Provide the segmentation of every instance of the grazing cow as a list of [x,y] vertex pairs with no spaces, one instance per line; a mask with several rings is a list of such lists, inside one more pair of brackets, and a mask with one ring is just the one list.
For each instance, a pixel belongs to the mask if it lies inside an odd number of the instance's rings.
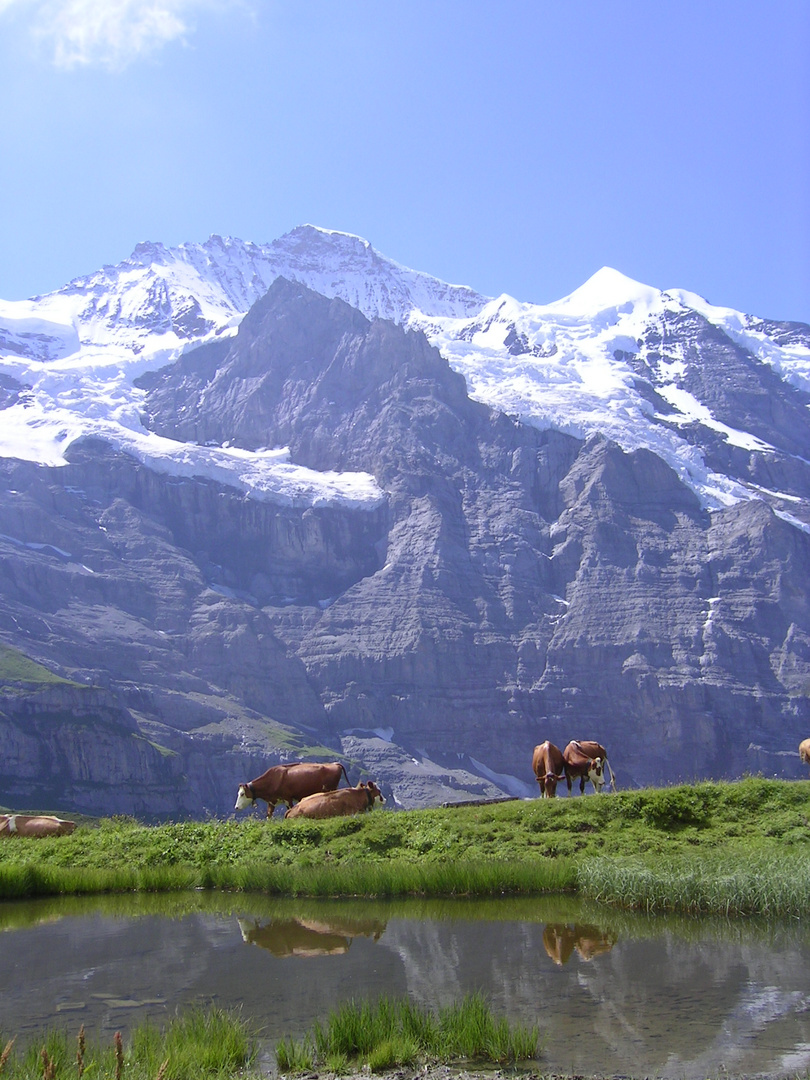
[[309,796],[303,799],[285,813],[285,819],[298,817],[315,818],[325,818],[354,815],[372,809],[376,798],[382,803],[386,801],[377,785],[370,780],[367,784],[362,782],[357,786]]
[[47,815],[15,815],[0,815],[0,836],[7,836],[17,835],[25,837],[42,837],[72,834],[76,827],[76,822]]
[[273,766],[255,780],[239,785],[235,811],[255,805],[257,798],[267,802],[267,818],[271,817],[278,802],[292,808],[294,802],[312,794],[333,791],[338,788],[342,776],[349,782],[344,766],[339,762],[327,763],[293,763]]
[[605,768],[609,773],[612,786],[615,791],[615,778],[607,758],[606,749],[598,743],[593,741],[573,741],[568,744],[563,752],[566,779],[569,793],[572,789],[572,779],[580,779],[580,790],[583,794],[587,779],[592,783],[595,793],[600,793],[605,781]]
[[546,741],[533,748],[532,766],[543,798],[553,798],[556,794],[557,783],[565,778],[565,764],[562,752],[552,742]]
[[810,764],[810,738],[802,741],[799,746],[799,752],[800,760],[806,764]]

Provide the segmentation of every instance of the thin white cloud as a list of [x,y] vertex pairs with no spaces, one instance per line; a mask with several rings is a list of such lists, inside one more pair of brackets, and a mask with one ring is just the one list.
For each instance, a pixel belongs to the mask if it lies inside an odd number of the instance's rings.
[[19,16],[24,12],[31,15],[31,32],[48,50],[56,67],[68,69],[86,66],[102,66],[114,70],[122,69],[137,60],[150,55],[172,42],[185,42],[193,29],[192,19],[199,11],[227,7],[244,7],[242,0],[0,0],[0,15],[13,8]]

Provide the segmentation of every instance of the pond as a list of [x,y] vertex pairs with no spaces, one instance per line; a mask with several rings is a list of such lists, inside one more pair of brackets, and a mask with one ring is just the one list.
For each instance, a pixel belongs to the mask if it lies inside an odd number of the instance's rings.
[[276,900],[259,896],[198,892],[186,894],[68,899],[0,904],[0,1036],[26,1039],[55,1026],[107,1038],[148,1018],[159,1023],[192,1003],[238,1007],[271,1044],[284,1035],[299,1036],[342,1000],[406,995],[432,1009],[482,990],[496,1014],[539,1026],[545,1042],[540,1067],[547,1071],[696,1078],[719,1073],[776,1074],[810,1069],[810,927],[798,920],[774,923],[641,917],[558,897],[527,900],[402,902]]

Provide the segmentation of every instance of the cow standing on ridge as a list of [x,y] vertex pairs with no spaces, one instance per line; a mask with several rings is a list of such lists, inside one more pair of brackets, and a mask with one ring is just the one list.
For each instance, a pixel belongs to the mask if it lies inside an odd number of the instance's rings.
[[565,778],[565,761],[562,753],[556,745],[547,740],[533,748],[532,767],[541,792],[541,798],[552,798],[556,796],[557,783]]
[[272,766],[258,778],[239,786],[234,810],[240,810],[253,805],[260,799],[267,802],[267,817],[271,818],[278,802],[291,808],[294,802],[313,794],[337,790],[342,776],[349,782],[345,767],[339,762],[327,763],[295,763]]
[[595,741],[574,741],[569,743],[563,752],[566,779],[569,793],[572,789],[572,779],[580,779],[580,792],[584,793],[587,779],[591,782],[595,793],[600,793],[605,782],[605,768],[609,772],[612,788],[616,789],[615,778],[608,760],[605,748]]

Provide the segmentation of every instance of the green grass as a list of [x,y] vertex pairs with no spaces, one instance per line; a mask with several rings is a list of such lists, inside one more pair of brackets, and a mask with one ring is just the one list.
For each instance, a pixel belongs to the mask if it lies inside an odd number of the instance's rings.
[[470,995],[458,1002],[440,1009],[437,1013],[421,1008],[408,998],[394,999],[383,997],[371,1002],[347,1002],[331,1012],[323,1024],[316,1022],[311,1032],[298,1041],[287,1038],[279,1041],[275,1049],[280,1072],[308,1071],[320,1065],[338,1073],[364,1066],[377,1071],[428,1061],[446,1063],[457,1061],[504,1064],[535,1059],[539,1052],[538,1028],[511,1024],[494,1016],[482,995]]
[[[276,1060],[281,1073],[301,1073],[322,1065],[337,1074],[366,1066],[373,1071],[428,1062],[464,1062],[508,1064],[536,1059],[541,1048],[538,1029],[495,1017],[483,996],[475,994],[433,1012],[417,1005],[410,999],[380,998],[373,1002],[347,1002],[331,1012],[323,1023],[317,1022],[303,1039],[282,1038],[276,1045]],[[191,1009],[162,1028],[148,1022],[135,1027],[126,1044],[118,1033],[107,1043],[86,1039],[83,1026],[74,1036],[62,1029],[31,1037],[25,1043],[0,1032],[0,1074],[4,1080],[59,1080],[63,1077],[108,1080],[217,1080],[258,1075],[258,1041],[238,1015],[212,1007]]]
[[58,683],[77,686],[81,685],[69,681],[57,675],[42,665],[32,660],[19,651],[0,643],[0,681],[13,683],[38,684],[45,685]]
[[135,1028],[127,1046],[119,1035],[107,1044],[85,1038],[83,1027],[73,1036],[64,1030],[53,1030],[41,1038],[34,1038],[23,1044],[13,1037],[0,1037],[0,1074],[4,1080],[58,1080],[65,1078],[93,1080],[194,1080],[217,1080],[243,1075],[253,1065],[256,1054],[256,1042],[241,1019],[234,1014],[212,1008],[208,1010],[192,1009],[161,1029],[148,1023]]
[[72,836],[32,840],[13,838],[0,842],[0,898],[125,891],[170,891],[199,887],[263,892],[280,896],[466,896],[531,895],[568,890],[612,904],[638,908],[694,912],[810,914],[810,781],[792,782],[751,777],[735,783],[704,783],[596,796],[515,801],[484,806],[392,812],[380,809],[357,817],[322,821],[263,819],[256,816],[145,826],[128,817],[81,824]]
[[810,854],[806,852],[759,851],[752,853],[744,860],[718,851],[703,854],[692,854],[675,858],[664,856],[641,858],[626,857],[614,860],[604,857],[588,860],[579,871],[579,890],[583,895],[604,903],[643,910],[649,913],[664,911],[735,916],[761,915],[803,917],[810,911]]

